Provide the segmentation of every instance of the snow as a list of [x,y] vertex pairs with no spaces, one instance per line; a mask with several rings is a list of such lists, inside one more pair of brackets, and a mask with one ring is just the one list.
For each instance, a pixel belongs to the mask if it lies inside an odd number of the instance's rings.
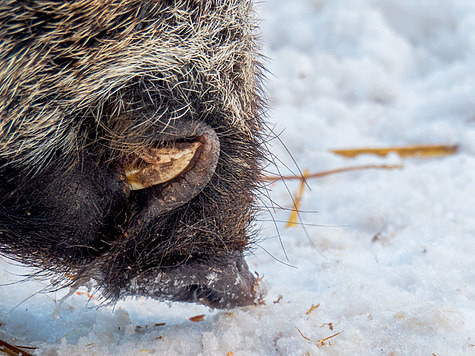
[[[475,355],[475,165],[475,2],[470,0],[438,1],[419,0],[269,0],[256,4],[269,72],[267,86],[270,101],[269,122],[279,137],[270,144],[282,175],[298,171],[280,140],[284,143],[300,168],[313,172],[363,164],[403,164],[404,168],[395,170],[371,170],[343,173],[309,181],[303,197],[299,226],[285,229],[294,195],[300,182],[278,182],[271,185],[270,200],[263,199],[267,207],[256,223],[261,227],[261,240],[247,260],[252,270],[258,271],[267,290],[266,305],[218,311],[191,304],[165,303],[143,298],[121,301],[114,307],[98,307],[99,303],[87,297],[86,289],[64,301],[58,318],[52,318],[57,302],[67,291],[50,294],[37,293],[46,285],[38,280],[14,285],[28,270],[3,260],[0,271],[0,340],[35,346],[40,355],[228,355],[349,355]],[[459,144],[458,154],[440,158],[404,160],[394,155],[384,158],[367,155],[348,160],[327,151],[338,148],[398,146],[415,144]],[[205,314],[204,322],[190,322],[189,317]],[[318,340],[343,332],[323,342]]]

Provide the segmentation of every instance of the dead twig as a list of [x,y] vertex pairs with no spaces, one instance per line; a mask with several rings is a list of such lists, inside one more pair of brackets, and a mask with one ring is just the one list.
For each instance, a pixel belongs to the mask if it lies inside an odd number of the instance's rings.
[[273,176],[263,177],[263,180],[269,182],[275,182],[281,180],[297,180],[304,181],[313,178],[318,178],[334,174],[353,171],[371,169],[401,169],[404,167],[401,165],[362,165],[360,166],[356,166],[348,167],[326,171],[309,174],[304,177],[302,176]]
[[310,315],[312,312],[320,307],[320,304],[314,305],[312,303],[312,305],[308,311],[307,310],[306,315]]

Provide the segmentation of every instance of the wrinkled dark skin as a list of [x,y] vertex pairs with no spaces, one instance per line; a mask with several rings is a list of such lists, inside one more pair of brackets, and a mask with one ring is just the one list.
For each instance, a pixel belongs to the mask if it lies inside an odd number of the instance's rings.
[[[0,253],[41,270],[63,285],[80,284],[94,278],[103,295],[112,300],[129,295],[144,295],[162,299],[201,303],[218,308],[254,304],[256,300],[255,276],[249,271],[243,256],[252,239],[252,222],[256,211],[255,193],[259,186],[261,161],[262,109],[254,25],[249,1],[227,0],[199,1],[83,0],[77,1],[9,0],[0,5]],[[126,178],[127,163],[147,148],[173,147],[176,142],[196,142],[203,143],[189,167],[173,180],[132,192]]]

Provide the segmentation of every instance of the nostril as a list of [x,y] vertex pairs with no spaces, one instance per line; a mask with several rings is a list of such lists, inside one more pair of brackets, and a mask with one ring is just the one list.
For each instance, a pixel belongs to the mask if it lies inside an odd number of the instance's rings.
[[188,287],[188,296],[182,296],[185,298],[182,300],[187,300],[191,302],[198,302],[206,305],[213,306],[219,304],[223,300],[222,296],[220,297],[219,293],[205,286],[200,285],[196,284],[193,284]]

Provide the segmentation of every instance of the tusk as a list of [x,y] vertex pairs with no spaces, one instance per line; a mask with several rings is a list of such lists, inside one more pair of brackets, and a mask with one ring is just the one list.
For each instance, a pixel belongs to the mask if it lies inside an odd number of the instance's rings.
[[125,173],[127,182],[131,190],[138,190],[143,189],[170,181],[183,173],[191,164],[194,158],[198,156],[202,143],[198,141],[186,142],[176,143],[173,147],[153,148],[148,148],[143,150],[140,156],[125,166]]

